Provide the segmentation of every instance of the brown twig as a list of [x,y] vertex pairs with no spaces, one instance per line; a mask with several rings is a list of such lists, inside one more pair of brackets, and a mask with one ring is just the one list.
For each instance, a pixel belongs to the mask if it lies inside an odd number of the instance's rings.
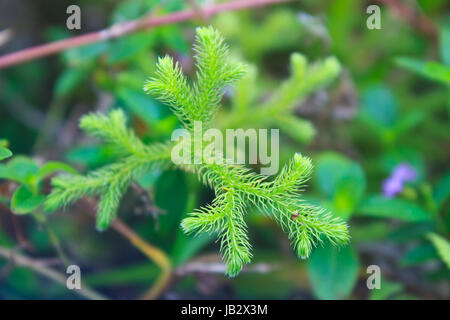
[[[153,218],[155,221],[155,227],[158,228],[158,216],[166,213],[166,210],[160,208],[154,204],[154,200],[152,195],[145,189],[141,187],[138,183],[135,182],[131,184],[131,187],[135,193],[139,198],[139,200],[143,206],[143,208],[141,208],[139,213],[151,214]],[[138,212],[136,208],[135,212]]]
[[[185,10],[176,12],[162,16],[152,16],[117,24],[102,30],[38,46],[22,50],[9,54],[0,57],[0,69],[12,66],[17,64],[51,55],[68,49],[123,36],[131,33],[152,28],[158,26],[189,20],[198,17],[199,12],[192,8]],[[272,4],[292,1],[290,0],[238,0],[236,1],[228,2],[206,7],[201,10],[203,17],[209,17],[222,12],[239,10],[247,8],[259,7]]]
[[[130,243],[147,257],[158,265],[161,269],[161,274],[156,282],[148,292],[143,295],[142,299],[156,299],[166,288],[170,281],[172,273],[172,266],[169,257],[159,248],[150,244],[137,234],[123,222],[118,217],[111,223],[111,228],[113,229],[130,241]],[[86,212],[95,217],[96,213],[94,209],[95,205],[92,199],[89,198],[85,198],[77,202]]]
[[[49,267],[43,263],[38,260],[33,259],[12,250],[0,247],[0,256],[11,261],[16,265],[26,267],[66,287],[66,280],[67,280],[65,275]],[[107,298],[100,294],[84,286],[80,288],[82,289],[74,290],[74,292],[85,298],[95,300],[106,300]]]

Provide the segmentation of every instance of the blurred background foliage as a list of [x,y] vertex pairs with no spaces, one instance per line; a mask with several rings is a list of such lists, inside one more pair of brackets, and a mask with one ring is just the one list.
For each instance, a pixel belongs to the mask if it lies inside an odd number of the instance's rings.
[[[313,62],[335,55],[343,67],[338,78],[326,88],[297,99],[291,112],[278,122],[267,124],[281,129],[280,168],[296,151],[312,157],[316,169],[305,197],[349,221],[351,245],[338,249],[326,246],[316,249],[308,261],[298,261],[290,249],[288,240],[270,219],[249,212],[249,232],[255,249],[254,264],[235,279],[227,279],[223,273],[213,236],[187,237],[178,226],[186,213],[211,201],[214,193],[197,182],[196,177],[177,171],[166,172],[150,171],[138,183],[141,191],[130,190],[122,202],[119,215],[137,234],[166,253],[174,268],[174,278],[160,297],[167,299],[194,298],[345,299],[450,299],[450,200],[450,118],[450,13],[447,1],[401,1],[435,27],[435,34],[421,32],[403,13],[381,3],[381,30],[368,30],[366,8],[372,2],[359,0],[323,1],[302,0],[263,8],[224,13],[212,18],[203,17],[132,34],[125,37],[68,50],[58,55],[14,66],[0,71],[0,159],[5,158],[0,166],[0,247],[25,254],[39,263],[64,271],[67,264],[80,264],[84,283],[112,299],[137,298],[159,278],[159,269],[113,230],[98,233],[91,218],[81,206],[48,216],[40,206],[49,190],[48,178],[56,171],[84,172],[110,162],[115,155],[107,148],[81,134],[77,128],[79,116],[91,111],[105,112],[119,106],[126,111],[137,134],[147,142],[166,140],[179,124],[168,108],[142,91],[144,80],[153,73],[157,56],[168,53],[178,60],[185,71],[193,75],[191,46],[196,26],[211,24],[225,36],[234,55],[251,64],[249,75],[237,90],[228,92],[218,123],[241,127],[258,125],[247,114],[238,112],[241,105],[259,105],[269,99],[273,88],[290,75],[290,55],[298,51]],[[33,45],[81,34],[152,13],[163,14],[187,8],[194,4],[200,7],[213,1],[102,0],[77,2],[82,11],[82,31],[70,31],[65,28],[66,10],[71,1],[20,1],[3,0],[0,4],[0,29],[11,28],[14,33],[12,39],[0,45],[0,55]],[[78,298],[62,286],[11,260],[0,257],[0,299]],[[381,289],[367,290],[368,265],[379,265],[382,274]]]

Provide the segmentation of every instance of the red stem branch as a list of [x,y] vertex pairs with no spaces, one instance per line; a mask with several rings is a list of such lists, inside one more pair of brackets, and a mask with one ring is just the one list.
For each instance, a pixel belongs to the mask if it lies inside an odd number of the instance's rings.
[[[23,62],[32,60],[58,53],[67,49],[119,37],[131,33],[163,25],[189,20],[199,16],[195,9],[188,9],[161,16],[152,16],[117,24],[102,30],[42,45],[22,50],[9,54],[4,55],[0,57],[0,69],[6,68]],[[202,9],[202,16],[209,17],[215,15],[221,12],[232,11],[284,2],[292,0],[235,0],[237,1],[228,2],[206,7]]]

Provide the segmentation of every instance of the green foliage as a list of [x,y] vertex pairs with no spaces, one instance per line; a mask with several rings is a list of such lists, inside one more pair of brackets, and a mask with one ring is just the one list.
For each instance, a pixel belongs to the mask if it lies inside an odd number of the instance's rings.
[[22,156],[16,156],[6,164],[0,164],[0,179],[6,179],[17,182],[19,185],[13,194],[10,203],[12,211],[17,214],[26,214],[31,213],[38,209],[44,201],[45,197],[42,191],[42,184],[45,178],[54,173],[63,171],[73,173],[77,172],[71,166],[58,162],[48,162],[42,166],[40,166],[33,159]]
[[[268,181],[266,176],[256,174],[244,166],[231,164],[227,160],[222,163],[180,165],[181,169],[197,174],[200,180],[214,189],[216,196],[212,204],[196,210],[182,222],[182,227],[186,233],[215,232],[221,244],[220,250],[227,265],[227,275],[236,276],[245,264],[251,262],[252,254],[244,218],[247,209],[251,206],[274,219],[288,235],[299,258],[308,258],[312,249],[325,238],[335,244],[345,244],[349,237],[346,223],[322,209],[311,205],[298,197],[313,168],[310,159],[297,154],[273,181]],[[57,177],[52,180],[53,189],[46,201],[46,207],[50,210],[69,205],[86,195],[98,195],[97,228],[103,230],[108,227],[116,214],[120,199],[130,184],[151,167],[165,168],[170,165],[171,143],[145,145],[126,127],[124,114],[119,110],[114,110],[107,116],[95,114],[82,117],[80,127],[89,134],[102,138],[116,149],[119,159],[114,163],[83,176],[75,175]],[[197,82],[190,86],[184,76],[180,66],[167,56],[158,60],[155,76],[146,82],[144,89],[171,107],[185,129],[192,130],[194,121],[203,121],[206,126],[210,124],[216,112],[226,86],[233,84],[243,76],[244,68],[242,64],[232,61],[229,57],[228,49],[219,33],[211,27],[197,29],[196,46]],[[311,67],[309,80],[302,84],[303,78],[300,74],[304,64],[301,56],[293,56],[293,63],[295,67],[294,78],[286,83],[274,99],[284,98],[280,103],[270,102],[272,112],[291,107],[299,92],[303,93],[332,78],[336,71],[337,62],[333,60],[324,61],[324,69],[316,66]],[[309,88],[299,90],[299,86]]]
[[441,207],[445,202],[447,200],[450,198],[450,170],[444,174],[444,175],[438,183],[435,188],[433,194],[433,198],[437,205],[437,206]]
[[[69,49],[51,59],[41,59],[8,68],[0,76],[0,136],[8,139],[12,146],[0,139],[0,147],[11,149],[16,154],[33,154],[33,160],[19,156],[7,158],[0,166],[0,202],[22,216],[0,215],[0,246],[38,259],[51,257],[60,252],[51,240],[59,238],[63,255],[71,262],[83,262],[85,283],[116,298],[135,298],[151,285],[159,283],[160,269],[153,262],[143,263],[145,257],[110,232],[98,235],[94,228],[78,228],[86,221],[79,215],[44,215],[42,204],[52,166],[37,161],[57,156],[89,173],[65,175],[70,183],[72,177],[83,178],[76,183],[87,184],[85,178],[110,166],[105,183],[124,177],[123,187],[116,182],[111,191],[101,187],[90,190],[90,195],[104,198],[99,216],[100,229],[114,218],[118,201],[129,182],[124,162],[139,158],[141,147],[166,140],[179,124],[177,117],[167,105],[141,90],[149,74],[157,79],[157,56],[170,53],[183,71],[194,107],[193,117],[199,117],[197,102],[210,101],[205,111],[218,114],[205,120],[214,128],[280,128],[280,160],[290,173],[294,152],[301,152],[313,160],[303,162],[306,176],[311,162],[315,164],[310,189],[293,201],[325,208],[351,225],[352,247],[360,260],[357,289],[352,291],[356,272],[352,271],[350,276],[339,270],[354,270],[354,259],[342,258],[341,252],[330,248],[314,250],[307,262],[294,260],[282,250],[287,237],[274,223],[286,224],[284,230],[289,234],[296,234],[295,224],[285,223],[283,211],[297,210],[304,215],[297,207],[279,211],[265,198],[254,205],[247,198],[247,192],[234,193],[240,213],[232,216],[232,223],[248,227],[250,240],[246,238],[247,231],[242,228],[241,256],[254,255],[251,266],[237,279],[225,282],[207,281],[187,271],[194,267],[216,268],[217,258],[211,243],[218,236],[225,241],[234,235],[220,224],[209,228],[214,233],[187,234],[179,226],[184,218],[196,217],[197,208],[211,202],[214,192],[197,180],[198,168],[186,166],[180,168],[196,174],[164,168],[175,167],[169,160],[156,161],[132,180],[142,188],[132,188],[119,203],[124,222],[143,238],[167,254],[176,276],[169,292],[183,298],[230,298],[309,299],[313,293],[316,298],[382,299],[411,298],[412,287],[403,275],[405,271],[414,278],[414,294],[421,298],[449,299],[445,287],[448,281],[447,251],[450,228],[449,118],[448,69],[450,65],[450,31],[445,0],[404,2],[414,12],[428,17],[439,37],[424,34],[408,21],[400,19],[386,7],[381,10],[382,29],[374,31],[364,28],[367,16],[365,2],[354,0],[333,1],[314,1],[294,2],[263,8],[220,13],[207,19],[228,39],[230,55],[248,63],[245,74],[237,86],[226,86],[222,109],[214,102],[221,97],[223,87],[215,95],[201,97],[194,94],[200,87],[190,43],[194,27],[205,22],[199,16],[187,22],[160,26],[108,40]],[[0,257],[1,278],[0,299],[71,299],[67,290],[60,290],[26,268],[12,268],[13,264]],[[192,1],[125,0],[97,2],[94,10],[83,10],[84,20],[97,21],[99,9],[110,24],[138,19],[149,14],[159,16],[190,8]],[[72,121],[88,108],[101,111],[122,108],[130,122],[120,115],[119,135],[114,136],[106,125],[92,138],[79,135]],[[63,24],[46,23],[52,7],[42,7],[32,24],[42,29],[43,33],[17,35],[17,42],[24,36],[32,42],[52,41],[74,36]],[[383,197],[383,183],[400,163],[407,163],[417,171],[417,179],[405,185],[402,191],[391,198]],[[381,260],[392,272],[381,280],[381,289],[368,291],[364,286],[367,264]],[[291,243],[299,255],[307,255],[311,243],[295,244],[295,235]],[[128,135],[128,131],[140,138],[129,144],[115,138]],[[331,72],[314,86],[312,79],[326,69]],[[17,9],[23,13],[32,10],[32,0]],[[102,122],[111,115],[94,114],[92,120]],[[35,250],[31,252],[20,241],[20,234]],[[326,63],[337,56],[343,67]],[[52,132],[44,143],[39,142],[47,130]],[[267,179],[258,183],[259,187],[274,182]],[[202,0],[195,0],[199,7],[210,4]],[[225,255],[230,247],[225,243],[222,249]],[[146,217],[158,213],[157,220]],[[249,242],[253,249],[244,251]],[[269,193],[275,187],[266,185]],[[248,189],[239,179],[238,184]]]
[[144,86],[144,90],[158,96],[160,100],[170,105],[182,124],[187,128],[193,129],[193,121],[200,121],[206,126],[211,122],[214,114],[215,114],[223,93],[224,88],[242,78],[245,69],[242,64],[231,61],[229,57],[229,51],[223,39],[218,32],[209,27],[209,29],[199,28],[197,31],[196,45],[194,46],[197,69],[197,81],[192,88],[188,85],[186,80],[178,63],[174,63],[172,58],[168,56],[158,59],[156,76],[147,81]]
[[402,199],[392,199],[379,196],[368,196],[363,202],[358,210],[362,213],[361,214],[374,217],[397,219],[410,222],[422,222],[431,221],[431,216],[418,205]]
[[8,158],[12,156],[12,152],[8,149],[4,147],[1,147],[0,145],[0,161]]
[[442,260],[446,265],[450,270],[450,242],[446,239],[439,235],[435,233],[428,233],[427,237],[433,244],[437,250]]
[[359,164],[348,159],[341,155],[335,153],[327,152],[322,154],[318,157],[317,164],[317,168],[315,172],[315,177],[317,182],[317,186],[320,191],[329,201],[335,215],[347,220],[354,214],[363,198],[366,190],[366,178],[364,172]]
[[436,81],[448,86],[450,85],[450,26],[444,26],[440,32],[440,52],[443,63],[432,61],[426,61],[405,57],[401,57],[397,59],[397,64],[402,67],[409,70],[417,73],[431,80]]
[[431,80],[437,81],[450,86],[450,69],[449,67],[437,62],[426,62],[410,58],[403,57],[397,59],[398,65],[404,68],[417,73]]
[[342,248],[334,248],[329,246],[325,246],[314,251],[308,264],[308,273],[312,288],[317,297],[321,299],[342,299],[348,296],[351,292],[356,282],[359,268],[359,261],[357,256],[350,246]]
[[35,194],[27,187],[23,185],[18,187],[14,193],[11,199],[11,207],[16,214],[23,214],[30,213],[37,209],[43,202],[45,198],[45,196],[41,194]]
[[398,294],[404,289],[402,284],[400,283],[389,281],[389,280],[382,277],[380,281],[381,281],[382,285],[379,289],[371,290],[370,295],[370,299],[373,300],[384,300],[389,299]]
[[263,19],[258,19],[252,18],[251,13],[247,12],[231,13],[225,13],[218,16],[215,20],[215,24],[223,33],[225,37],[236,44],[242,51],[247,59],[254,61],[260,62],[266,54],[276,50],[287,50],[295,48],[298,43],[302,42],[305,35],[304,31],[301,27],[296,14],[290,10],[273,8],[271,14]]
[[308,63],[307,58],[299,53],[293,53],[290,58],[290,67],[291,73],[290,77],[282,82],[277,89],[275,89],[270,99],[263,99],[264,95],[258,98],[255,91],[257,74],[254,67],[249,67],[250,71],[247,76],[235,90],[235,97],[232,102],[232,107],[231,111],[222,115],[222,119],[219,123],[220,127],[225,128],[244,128],[273,127],[280,128],[282,132],[295,139],[295,141],[302,143],[309,143],[316,134],[314,127],[309,120],[299,118],[293,114],[294,109],[310,94],[321,88],[326,86],[336,79],[340,72],[341,68],[340,64],[335,57],[329,57],[321,61],[313,63]]
[[83,117],[80,122],[80,127],[88,133],[94,136],[103,138],[107,143],[112,145],[117,154],[121,156],[121,161],[109,165],[91,173],[86,176],[77,175],[63,176],[52,179],[53,190],[46,200],[46,209],[52,211],[60,207],[72,204],[82,197],[88,195],[101,195],[98,206],[97,227],[101,231],[108,227],[115,216],[119,205],[120,199],[131,183],[150,168],[163,167],[169,165],[170,151],[167,144],[154,144],[150,146],[144,145],[131,131],[126,128],[126,121],[124,113],[120,110],[112,110],[108,116],[97,114],[91,114]]
[[436,250],[432,244],[427,243],[418,245],[411,249],[405,254],[401,261],[402,266],[408,266],[417,265],[425,262],[432,259],[437,259],[438,257]]

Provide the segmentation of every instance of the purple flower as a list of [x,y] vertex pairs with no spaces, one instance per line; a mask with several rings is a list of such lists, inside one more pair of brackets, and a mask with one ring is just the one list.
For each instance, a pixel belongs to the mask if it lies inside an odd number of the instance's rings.
[[387,197],[392,197],[399,193],[403,190],[403,183],[413,181],[417,178],[417,171],[413,167],[406,163],[401,163],[395,167],[391,174],[387,179],[383,181],[383,194]]

